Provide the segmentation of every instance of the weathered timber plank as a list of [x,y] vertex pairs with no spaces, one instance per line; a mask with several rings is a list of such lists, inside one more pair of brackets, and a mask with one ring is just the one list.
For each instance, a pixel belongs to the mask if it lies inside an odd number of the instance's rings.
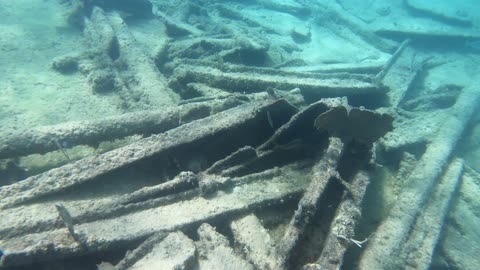
[[463,161],[460,159],[456,159],[451,162],[442,178],[436,188],[425,209],[417,219],[409,238],[403,248],[401,256],[405,261],[405,269],[413,270],[418,269],[422,269],[426,270],[430,268],[436,246],[439,240],[449,210],[452,199],[455,195],[462,178],[463,172]]
[[376,84],[371,77],[366,76],[354,75],[349,76],[345,74],[324,74],[292,73],[277,71],[273,73],[268,70],[261,72],[250,72],[250,70],[233,72],[218,69],[213,67],[193,65],[181,65],[175,69],[175,75],[171,83],[172,88],[179,88],[191,82],[203,83],[212,87],[223,89],[233,92],[249,93],[265,91],[270,87],[286,90],[297,88],[301,90],[303,94],[313,96],[319,99],[323,97],[333,97],[352,96],[372,94],[384,94],[384,88]]
[[220,269],[243,270],[252,270],[256,269],[252,265],[236,254],[234,250],[230,247],[230,243],[226,237],[215,231],[215,228],[208,224],[204,223],[197,230],[200,240],[196,243],[199,255],[198,258],[198,269],[201,270]]
[[[205,198],[199,197],[162,206],[145,209],[111,218],[97,220],[90,222],[75,225],[75,231],[82,236],[83,242],[79,244],[71,237],[66,228],[56,229],[44,232],[27,234],[19,237],[0,240],[0,245],[3,253],[0,266],[26,264],[37,261],[49,260],[66,256],[77,256],[91,252],[106,250],[143,239],[154,233],[161,232],[168,232],[184,228],[218,218],[247,212],[254,208],[261,207],[298,195],[308,185],[309,179],[304,171],[284,170],[275,177],[256,181],[238,180],[241,184],[235,187],[233,192],[228,193],[220,192],[214,197]],[[258,178],[253,175],[248,177]]]
[[377,75],[377,79],[380,79],[382,84],[388,87],[388,94],[390,106],[394,108],[397,108],[409,90],[412,83],[420,72],[422,72],[425,66],[425,62],[427,59],[423,54],[418,52],[415,48],[408,46],[411,44],[410,40],[405,40],[400,46],[392,57],[391,61],[386,66],[382,72]]
[[361,259],[360,266],[363,269],[386,269],[393,268],[402,263],[399,257],[402,246],[408,238],[411,228],[420,212],[424,207],[447,164],[453,151],[479,103],[480,97],[480,93],[475,86],[471,86],[464,89],[451,110],[451,113],[445,121],[436,135],[430,143],[407,181],[408,185],[405,186],[397,201],[391,210],[389,215],[380,225],[374,234]]
[[[220,107],[222,102],[210,102],[210,104],[203,103],[189,104],[184,105],[173,108],[169,108],[159,111],[140,111],[96,120],[71,122],[22,130],[2,130],[2,142],[0,145],[0,159],[36,153],[45,153],[50,151],[59,150],[56,141],[60,143],[66,141],[72,145],[96,145],[100,142],[106,140],[111,140],[136,134],[149,135],[163,132],[194,120],[209,116],[214,107]],[[240,99],[237,104],[240,104]]]
[[[131,253],[137,255],[133,257],[129,254],[127,257],[133,260],[123,260],[115,266],[117,270],[147,270],[151,269],[162,270],[189,269],[195,263],[196,249],[193,241],[186,236],[181,232],[173,232],[165,237],[155,237],[158,235],[154,235],[148,239]],[[125,267],[130,264],[130,267]]]
[[355,193],[351,194],[346,193],[336,212],[335,216],[330,226],[330,230],[329,232],[320,256],[314,264],[309,267],[314,266],[318,268],[304,268],[304,270],[311,269],[316,269],[331,270],[340,269],[343,263],[346,250],[349,246],[353,244],[353,240],[355,235],[355,228],[361,216],[361,205],[370,180],[368,173],[364,171],[359,171],[352,181],[350,190]]
[[298,207],[287,227],[281,242],[278,246],[278,251],[281,263],[287,269],[294,249],[298,244],[301,237],[304,233],[305,229],[309,222],[315,214],[318,208],[318,203],[328,184],[334,177],[338,177],[337,164],[341,156],[344,146],[340,139],[332,137],[330,140],[328,148],[323,156],[314,166],[312,170],[312,180],[298,204]]
[[275,244],[266,229],[262,225],[259,219],[253,214],[247,216],[237,220],[232,221],[230,226],[234,236],[236,244],[239,245],[239,250],[245,251],[245,255],[249,261],[258,269],[274,269],[279,270],[283,269],[278,260]]
[[273,131],[268,125],[267,114],[280,124],[286,122],[296,110],[283,100],[273,101],[246,104],[184,125],[164,133],[146,138],[124,147],[113,150],[97,156],[88,157],[70,164],[30,177],[23,181],[4,187],[0,190],[0,208],[5,208],[71,187],[93,180],[100,176],[133,163],[159,154],[163,152],[171,151],[182,145],[186,145],[219,134],[225,137],[230,131],[230,136],[236,135],[236,130],[248,127],[257,129],[258,133],[253,137],[243,136],[241,140],[232,143],[228,146],[237,149],[235,145],[253,143],[249,139],[262,141],[261,130],[265,131],[265,140]]

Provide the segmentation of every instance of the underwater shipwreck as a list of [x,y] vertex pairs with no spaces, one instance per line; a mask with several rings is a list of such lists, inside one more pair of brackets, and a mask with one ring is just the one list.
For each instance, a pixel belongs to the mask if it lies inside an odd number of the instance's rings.
[[303,270],[326,269],[478,269],[480,210],[480,118],[477,113],[480,102],[480,17],[424,5],[424,1],[372,1],[363,9],[354,1],[281,1],[265,0],[243,1],[123,1],[69,0],[48,3],[62,12],[65,28],[79,33],[69,52],[48,56],[48,70],[65,89],[87,88],[82,95],[103,100],[85,107],[85,116],[97,108],[96,117],[74,118],[52,124],[14,126],[6,122],[0,134],[0,269],[94,269],[105,270],[174,269]]

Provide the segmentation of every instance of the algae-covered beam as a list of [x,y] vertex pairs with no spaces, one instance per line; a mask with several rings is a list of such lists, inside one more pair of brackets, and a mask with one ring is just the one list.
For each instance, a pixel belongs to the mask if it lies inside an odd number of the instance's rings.
[[154,207],[148,205],[134,212],[105,219],[100,218],[97,220],[85,223],[75,224],[75,231],[83,236],[81,245],[74,240],[64,228],[53,229],[45,232],[33,232],[17,237],[0,240],[0,246],[3,253],[0,263],[3,267],[57,259],[73,256],[79,256],[89,252],[106,251],[135,243],[155,233],[172,231],[191,228],[201,223],[216,220],[224,220],[228,217],[247,213],[253,209],[265,207],[297,196],[303,191],[308,184],[308,178],[305,170],[297,171],[275,168],[282,171],[274,177],[267,171],[263,173],[266,177],[260,180],[257,175],[250,176],[259,180],[242,184],[240,182],[235,188],[235,192],[221,192],[210,198],[198,197],[166,205]]
[[272,269],[281,270],[283,269],[278,260],[275,244],[271,238],[267,230],[262,225],[259,219],[253,214],[251,214],[240,219],[232,221],[230,225],[235,239],[235,243],[239,248],[237,249],[244,251],[246,258],[258,269]]
[[318,269],[329,270],[340,269],[344,260],[345,253],[350,246],[357,245],[361,248],[363,243],[369,239],[359,239],[355,237],[355,227],[358,223],[361,215],[362,209],[361,205],[367,188],[370,182],[370,175],[365,171],[359,171],[353,179],[350,189],[352,193],[346,191],[342,201],[337,209],[335,216],[330,226],[330,230],[329,232],[320,256],[316,262],[304,268],[305,270],[310,269]]
[[324,99],[310,105],[296,114],[286,123],[276,130],[274,134],[265,142],[256,149],[259,151],[268,151],[279,145],[286,144],[290,142],[293,138],[300,139],[301,136],[296,136],[296,134],[304,134],[309,137],[314,132],[315,128],[313,124],[318,115],[326,112],[332,107],[338,106],[342,104],[342,99],[338,98],[336,99]]
[[178,95],[169,88],[165,78],[158,70],[152,57],[147,54],[144,49],[137,41],[128,28],[127,25],[117,12],[105,14],[99,9],[95,8],[92,12],[92,18],[106,16],[107,20],[114,31],[117,37],[118,42],[119,58],[124,61],[127,68],[117,68],[117,70],[122,77],[125,84],[131,92],[133,91],[141,95],[137,99],[146,99],[143,101],[156,107],[163,107],[175,105],[179,100]]
[[434,251],[440,239],[443,228],[446,222],[447,215],[451,205],[452,199],[455,195],[461,182],[463,173],[463,161],[460,159],[456,159],[451,162],[436,188],[422,214],[418,217],[407,242],[403,247],[401,255],[406,265],[405,269],[413,270],[418,269],[429,269],[433,259]]
[[402,43],[381,72],[377,75],[377,79],[385,86],[389,89],[388,94],[390,106],[394,108],[397,108],[404,98],[407,93],[410,89],[412,84],[417,77],[424,69],[428,59],[425,54],[419,52],[411,46],[412,42],[407,40]]
[[215,231],[215,228],[210,225],[205,223],[200,226],[197,231],[200,240],[197,243],[199,269],[231,269],[254,270],[255,268],[251,264],[235,253],[234,249],[230,247],[229,239],[223,235]]
[[[181,232],[173,232],[169,234],[161,233],[155,234],[146,240],[134,250],[126,254],[125,258],[120,261],[115,267],[115,270],[146,270],[161,266],[161,269],[189,269],[195,264],[196,249],[193,241]],[[174,253],[170,252],[175,249]]]
[[117,12],[104,12],[100,7],[93,7],[90,18],[85,20],[85,32],[87,40],[93,53],[86,53],[87,58],[94,58],[81,70],[89,75],[89,80],[95,92],[103,93],[114,90],[125,106],[131,108],[146,108],[151,109],[159,107],[163,108],[177,104],[179,100],[179,96],[169,88],[166,80],[158,70],[152,57],[135,38],[128,28],[126,23]]
[[[184,200],[188,200],[200,194],[197,188],[198,184],[196,180],[196,176],[190,172],[181,172],[173,179],[154,186],[149,186],[141,188],[130,193],[126,193],[122,195],[116,195],[99,198],[91,195],[89,198],[80,200],[64,200],[70,196],[63,194],[64,190],[59,190],[57,196],[47,197],[43,199],[43,201],[17,207],[2,210],[2,219],[0,219],[0,239],[12,238],[31,233],[51,230],[55,228],[59,228],[65,225],[69,227],[68,223],[75,224],[88,222],[104,218],[114,217],[137,211],[144,208],[169,204]],[[53,210],[59,205],[64,205],[64,210],[68,209],[68,215],[60,216],[62,222],[59,222],[58,214]],[[30,214],[34,212],[38,213],[35,216]]]
[[316,16],[315,20],[321,25],[328,25],[332,31],[342,31],[344,26],[368,43],[382,51],[390,53],[394,51],[396,46],[394,42],[384,39],[371,31],[366,23],[345,11],[337,1],[328,1],[328,3],[324,3],[320,1],[311,1],[314,6],[314,13]]
[[[447,1],[443,1],[436,5],[430,5],[426,2],[421,0],[406,0],[404,2],[407,8],[408,8],[422,16],[428,16],[440,21],[451,24],[466,27],[472,27],[472,16],[468,16],[468,10],[463,9],[469,6],[469,1],[461,2],[460,1],[460,5],[447,5],[454,2]],[[474,5],[473,1],[470,5]],[[467,2],[467,5],[463,4]]]
[[[70,122],[49,126],[43,126],[30,129],[20,130],[2,130],[2,141],[0,144],[0,159],[20,156],[37,153],[44,153],[52,151],[59,150],[56,142],[72,145],[90,145],[94,146],[105,140],[111,140],[137,134],[148,136],[152,134],[163,132],[194,120],[206,117],[210,115],[214,109],[223,106],[224,101],[204,103],[188,104],[159,111],[143,111],[128,113],[122,115],[109,117],[97,120]],[[240,105],[243,101],[231,98],[227,101],[232,104]]]
[[337,170],[337,164],[340,159],[343,149],[343,144],[339,138],[332,137],[330,140],[329,145],[323,156],[314,166],[312,170],[311,182],[305,192],[298,204],[298,207],[288,225],[278,248],[279,257],[282,265],[287,269],[290,262],[292,254],[310,221],[316,213],[318,206],[318,202],[326,189],[328,184],[336,177],[339,178]]
[[390,269],[403,262],[399,258],[402,246],[408,238],[410,230],[418,216],[424,207],[447,164],[451,155],[460,139],[480,101],[480,92],[476,86],[469,86],[464,89],[454,105],[451,109],[449,117],[446,119],[435,137],[434,137],[411,174],[398,200],[392,208],[389,215],[380,225],[374,234],[360,262],[361,269]]
[[235,72],[222,70],[214,67],[194,65],[187,65],[181,65],[175,69],[173,78],[171,82],[171,87],[175,89],[179,89],[192,82],[203,83],[212,87],[223,89],[233,92],[248,93],[261,92],[273,87],[284,90],[299,88],[303,94],[311,97],[317,99],[328,97],[359,96],[373,94],[381,95],[385,94],[384,88],[376,84],[372,78],[367,76],[353,75],[347,76],[344,74],[314,74],[276,71],[274,73],[267,70],[258,72],[244,71],[239,71]]
[[398,58],[402,53],[405,48],[410,44],[411,44],[411,39],[406,39],[401,43],[389,59],[382,68],[378,74],[377,73],[376,79],[379,80],[383,79],[394,63],[396,63],[396,62]]
[[254,19],[252,19],[244,15],[241,9],[232,8],[231,5],[226,4],[217,4],[215,7],[218,11],[220,15],[224,17],[232,20],[236,20],[249,26],[249,27],[256,28],[260,28],[264,30],[265,32],[273,34],[282,34],[276,29],[266,24],[260,22]]
[[[269,101],[257,103],[257,102],[241,105],[237,107],[181,126],[168,132],[146,138],[124,147],[113,150],[97,156],[88,157],[70,164],[30,177],[23,181],[4,187],[0,190],[0,208],[5,208],[65,189],[93,180],[101,176],[126,166],[135,162],[163,154],[167,154],[183,145],[192,145],[192,143],[217,136],[217,140],[211,141],[211,144],[203,145],[211,150],[217,142],[226,144],[218,147],[220,152],[211,154],[219,154],[223,151],[233,151],[244,145],[260,143],[274,132],[268,124],[267,113],[278,123],[286,123],[296,110],[284,100],[278,100],[273,102]],[[238,131],[245,127],[254,128],[258,132],[249,136],[244,136],[240,139],[232,143],[231,141],[227,144],[226,138],[232,136],[239,136]],[[182,158],[192,158],[191,154]]]
[[172,37],[179,37],[193,35],[202,35],[203,31],[190,24],[179,21],[165,13],[161,11],[157,5],[153,5],[152,11],[154,15],[158,17],[165,24],[166,30],[168,35]]
[[324,73],[340,73],[363,74],[376,74],[381,71],[385,64],[384,60],[380,59],[380,60],[360,62],[361,63],[340,63],[326,64],[322,64],[303,66],[284,66],[286,67],[279,66],[278,68],[282,70],[293,72],[301,72]]

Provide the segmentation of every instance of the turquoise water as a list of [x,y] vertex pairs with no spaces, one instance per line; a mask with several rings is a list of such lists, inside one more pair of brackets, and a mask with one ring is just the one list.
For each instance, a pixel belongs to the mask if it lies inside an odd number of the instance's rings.
[[480,265],[480,119],[477,114],[480,97],[480,4],[473,0],[446,1],[406,0],[253,0],[245,1],[181,0],[0,0],[0,268],[11,269],[478,269]]

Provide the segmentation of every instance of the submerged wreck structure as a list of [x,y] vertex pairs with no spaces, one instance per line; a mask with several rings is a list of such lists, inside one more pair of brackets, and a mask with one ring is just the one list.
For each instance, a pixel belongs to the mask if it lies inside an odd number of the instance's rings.
[[[84,75],[96,95],[108,94],[129,111],[121,115],[94,120],[71,122],[22,130],[1,131],[0,158],[4,161],[2,176],[12,181],[0,188],[0,269],[225,269],[429,269],[437,256],[458,268],[473,269],[449,251],[442,239],[449,213],[463,181],[480,182],[479,174],[455,152],[461,139],[471,126],[480,100],[480,92],[476,84],[441,85],[441,90],[433,93],[423,92],[427,72],[444,64],[441,54],[424,49],[424,38],[471,39],[470,35],[417,32],[372,27],[343,11],[350,1],[327,1],[323,4],[306,1],[253,1],[256,8],[277,16],[288,16],[308,26],[288,29],[268,24],[244,9],[246,4],[217,1],[151,1],[154,21],[164,27],[166,36],[155,39],[156,43],[144,42],[110,1],[91,6],[82,14],[84,35],[88,48],[74,56],[62,56],[53,60],[52,67],[60,73],[73,66]],[[329,63],[311,65],[306,59],[309,44],[325,29],[368,50],[377,57],[362,56],[354,63]],[[30,156],[55,155],[60,159],[27,170],[26,165]],[[98,149],[94,154],[81,150],[86,146]],[[122,12],[128,11],[129,3],[121,6]]]

